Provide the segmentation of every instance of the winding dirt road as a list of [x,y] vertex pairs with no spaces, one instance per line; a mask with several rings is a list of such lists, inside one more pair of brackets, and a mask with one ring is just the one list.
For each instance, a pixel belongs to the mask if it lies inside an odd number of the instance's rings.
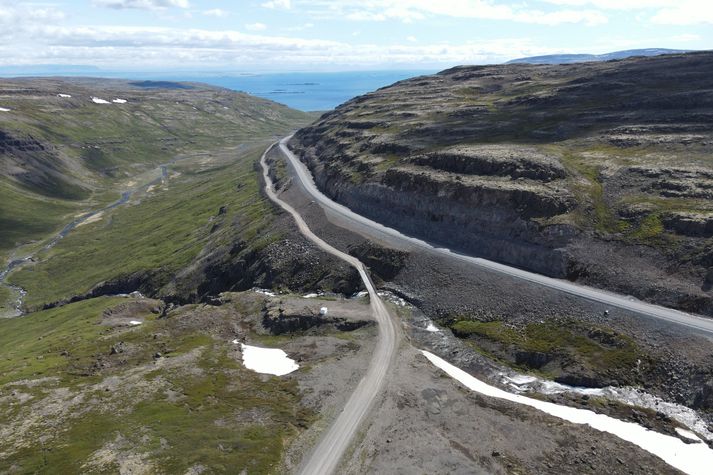
[[274,190],[265,157],[276,144],[272,144],[263,154],[260,161],[262,167],[266,193],[271,200],[292,215],[301,233],[320,248],[346,262],[357,269],[369,294],[372,314],[378,324],[379,332],[378,341],[366,374],[350,397],[342,411],[301,466],[299,473],[306,474],[329,474],[335,471],[339,463],[384,385],[388,371],[394,358],[399,339],[399,330],[376,291],[363,263],[357,259],[333,247],[314,234],[297,211],[278,197]]

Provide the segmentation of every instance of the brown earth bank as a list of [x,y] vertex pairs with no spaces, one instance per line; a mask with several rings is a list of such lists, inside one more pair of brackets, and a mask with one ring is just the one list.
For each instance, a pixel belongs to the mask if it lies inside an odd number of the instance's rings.
[[356,212],[410,234],[450,248],[552,276],[574,280],[690,312],[713,315],[713,85],[713,53],[705,52],[585,64],[465,66],[400,82],[349,101],[297,133],[289,145],[311,169],[321,190]]

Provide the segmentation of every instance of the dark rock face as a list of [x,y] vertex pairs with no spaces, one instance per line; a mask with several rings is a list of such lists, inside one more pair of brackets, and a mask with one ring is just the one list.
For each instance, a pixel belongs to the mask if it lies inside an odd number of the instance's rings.
[[702,288],[702,290],[707,291],[709,291],[713,289],[713,268],[709,269],[705,277],[704,282]]
[[390,281],[401,271],[405,264],[408,254],[405,252],[393,249],[389,249],[378,246],[366,240],[364,243],[349,249],[349,253],[357,258],[368,266],[371,272],[384,281]]
[[528,217],[555,215],[572,207],[573,201],[568,194],[541,193],[522,187],[500,186],[485,182],[466,183],[444,180],[437,176],[425,174],[414,174],[411,170],[392,168],[385,173],[380,183],[367,182],[356,184],[343,177],[338,167],[321,167],[317,164],[313,170],[323,170],[316,174],[317,184],[330,196],[354,210],[377,221],[390,223],[398,229],[418,237],[447,246],[558,277],[566,276],[569,263],[566,256],[555,250],[562,238],[578,232],[569,226],[558,226],[546,231],[547,240],[541,238],[540,226]]
[[556,159],[540,153],[535,149],[498,146],[479,146],[477,147],[456,147],[439,152],[432,152],[411,158],[412,163],[458,174],[493,176],[501,176],[515,178],[525,178],[544,181],[550,181],[563,178],[567,175],[564,168]]
[[663,225],[679,234],[687,236],[713,237],[713,215],[700,215],[689,213],[677,213],[664,217],[663,221]]
[[262,326],[274,335],[304,331],[326,326],[331,326],[341,331],[353,331],[374,323],[369,321],[356,321],[325,316],[306,310],[299,313],[292,312],[288,313],[278,306],[270,305],[263,310]]
[[29,135],[21,135],[0,130],[0,173],[5,174],[18,182],[25,187],[49,197],[74,199],[86,197],[87,192],[78,180],[73,180],[65,162],[56,149],[48,144]]
[[695,408],[709,410],[713,408],[713,378],[705,383],[701,389],[696,396],[692,406]]
[[23,152],[41,152],[46,150],[45,146],[40,142],[31,137],[24,139],[12,136],[6,132],[0,130],[0,154],[15,154]]
[[127,294],[138,291],[145,295],[155,297],[172,304],[183,304],[203,302],[213,305],[217,304],[215,296],[223,292],[247,290],[254,287],[273,288],[284,288],[296,291],[312,291],[318,289],[350,296],[362,289],[362,281],[356,270],[337,259],[323,253],[296,234],[258,250],[254,249],[246,242],[239,240],[231,246],[217,246],[209,244],[190,265],[176,273],[163,269],[137,272],[100,283],[88,292],[62,301],[45,304],[42,308],[49,309],[69,303],[106,295]]
[[713,233],[713,103],[713,53],[695,53],[572,65],[507,65],[452,68],[435,75],[406,80],[349,101],[297,133],[290,145],[310,168],[321,191],[357,212],[432,243],[553,276],[574,279],[696,312],[713,314],[713,296],[701,287],[701,258]]
[[527,351],[518,351],[515,356],[515,364],[525,366],[534,369],[540,369],[549,363],[553,359],[553,355],[547,353]]

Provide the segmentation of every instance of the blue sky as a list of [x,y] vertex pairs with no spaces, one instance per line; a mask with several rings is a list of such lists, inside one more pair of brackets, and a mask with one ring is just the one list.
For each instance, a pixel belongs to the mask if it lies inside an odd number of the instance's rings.
[[108,70],[149,71],[192,70],[219,71],[332,71],[370,69],[435,69],[460,64],[497,63],[518,57],[566,52],[600,53],[624,49],[655,47],[686,49],[713,49],[713,2],[705,0],[253,0],[114,0],[14,1],[0,0],[0,65],[61,64],[94,65]]

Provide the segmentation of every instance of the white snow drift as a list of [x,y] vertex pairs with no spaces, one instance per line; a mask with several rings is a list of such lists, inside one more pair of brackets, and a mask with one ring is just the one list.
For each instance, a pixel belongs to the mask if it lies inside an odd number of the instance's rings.
[[[298,369],[299,365],[282,350],[278,349],[263,348],[247,345],[240,343],[241,347],[243,363],[245,367],[258,373],[280,376],[288,374]],[[233,340],[233,344],[239,344],[238,340]]]
[[7,108],[0,107],[0,112],[11,112],[11,109],[7,109]]
[[586,424],[598,430],[609,433],[634,444],[664,460],[668,464],[690,475],[708,475],[713,464],[713,451],[706,444],[700,443],[687,444],[678,438],[652,431],[634,423],[621,421],[608,416],[584,409],[573,408],[509,393],[496,387],[490,386],[433,354],[422,350],[423,355],[436,366],[470,389],[486,396],[502,399],[529,406],[576,424]]
[[110,102],[96,97],[92,97],[92,102],[93,102],[97,104],[110,104]]
[[123,99],[122,99],[117,98],[112,100],[113,103],[123,104],[127,103],[127,100]]
[[68,94],[60,93],[56,95],[59,97],[62,98],[71,98],[72,96]]
[[429,321],[428,324],[425,329],[426,331],[435,333],[436,332],[440,332],[440,329],[433,324],[433,322]]

